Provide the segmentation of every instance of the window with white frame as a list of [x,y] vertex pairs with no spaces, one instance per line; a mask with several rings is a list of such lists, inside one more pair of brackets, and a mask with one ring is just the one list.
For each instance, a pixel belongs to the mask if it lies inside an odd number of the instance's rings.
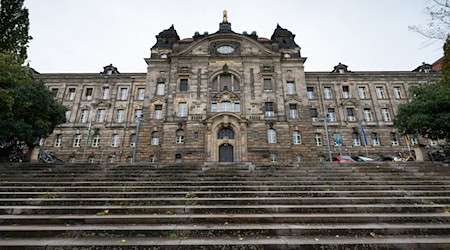
[[265,91],[269,91],[272,90],[272,79],[268,78],[264,78],[263,81],[263,86]]
[[393,88],[394,92],[394,98],[396,99],[400,99],[402,98],[401,87],[397,86],[396,86]]
[[338,120],[336,118],[335,109],[333,108],[328,108],[328,118],[330,122],[334,122]]
[[135,111],[134,118],[141,117],[143,116],[143,112],[142,109],[136,109]]
[[354,132],[353,134],[352,132],[352,145],[355,146],[360,146],[361,144],[360,137],[358,133]]
[[240,103],[234,103],[234,112],[235,112],[239,113],[240,111]]
[[231,112],[231,102],[227,101],[222,101],[220,104],[220,111],[223,112]]
[[85,100],[92,100],[93,96],[93,88],[86,88],[85,93]]
[[73,143],[73,147],[80,147],[81,141],[81,134],[76,134],[78,135],[75,135]]
[[274,115],[274,103],[272,102],[265,102],[265,116],[268,117],[273,117]]
[[342,88],[343,98],[346,99],[350,98],[350,91],[349,86],[342,86]]
[[120,138],[118,134],[114,134],[112,137],[111,143],[111,147],[119,147],[120,143]]
[[123,109],[118,109],[116,113],[116,121],[117,123],[121,123],[124,122],[125,118],[125,110]]
[[100,145],[100,134],[96,134],[93,136],[92,147],[99,147]]
[[354,114],[354,109],[352,108],[346,108],[347,116],[347,121],[356,121],[355,112]]
[[105,109],[98,109],[97,114],[97,122],[103,122],[105,121],[106,111]]
[[322,146],[322,135],[319,133],[315,133],[315,142],[316,146]]
[[88,109],[84,109],[81,111],[80,122],[83,123],[87,123],[89,118],[89,111]]
[[364,108],[363,111],[363,113],[365,121],[372,122],[370,121],[374,121],[373,120],[372,112],[370,108]]
[[360,100],[361,99],[367,99],[366,87],[358,87],[359,93]]
[[184,143],[185,135],[185,133],[183,129],[178,129],[176,132],[176,142],[177,144],[181,144]]
[[342,136],[340,132],[336,132],[334,133],[333,134],[334,144],[335,146],[342,145]]
[[217,104],[216,103],[212,103],[211,106],[211,112],[217,112]]
[[376,132],[372,132],[371,135],[372,141],[372,145],[375,146],[380,146],[380,141],[377,133]]
[[392,132],[390,133],[390,137],[391,145],[394,146],[398,146],[399,144],[398,138],[396,133]]
[[128,88],[122,88],[124,87],[120,88],[119,93],[119,100],[127,100],[128,98]]
[[271,162],[277,162],[277,154],[273,153],[270,154]]
[[307,96],[308,100],[316,99],[315,90],[314,92],[314,87],[307,87]]
[[160,104],[156,104],[155,106],[155,110],[154,119],[155,119],[159,120],[163,118],[163,116],[162,105]]
[[66,122],[70,122],[71,110],[67,110],[65,113]]
[[163,83],[158,83],[156,89],[156,95],[160,96],[164,95],[165,91],[165,84]]
[[138,93],[138,98],[136,99],[140,100],[144,100],[145,96],[145,88],[138,88],[137,95]]
[[293,134],[293,144],[301,144],[301,135],[299,131],[294,131]]
[[310,108],[310,116],[313,122],[317,122],[318,120],[318,115],[317,108]]
[[186,117],[188,113],[187,103],[183,102],[180,102],[178,105],[178,116],[181,117]]
[[55,147],[61,147],[62,145],[62,136],[63,135],[60,134],[56,135],[54,146]]
[[385,99],[384,88],[385,87],[378,86],[380,87],[376,87],[377,98],[380,99]]
[[103,87],[102,92],[102,99],[104,100],[108,100],[110,97],[110,88],[108,87]]
[[154,131],[153,133],[152,131],[151,138],[151,145],[159,145],[159,133],[158,131]]
[[333,98],[332,93],[331,87],[324,87],[324,99],[331,99]]
[[288,95],[292,95],[296,94],[296,92],[295,83],[293,82],[287,82],[287,93]]
[[412,135],[410,137],[410,145],[413,146],[418,144],[418,141],[416,137]]
[[289,106],[290,118],[294,119],[298,118],[298,113],[297,104],[289,104]]
[[276,132],[274,129],[268,129],[267,133],[268,139],[268,143],[277,143],[277,139]]
[[388,108],[382,108],[382,113],[383,119],[386,123],[387,122],[391,121],[391,118],[390,113]]
[[68,93],[67,99],[70,100],[75,100],[76,93],[76,89],[74,88],[69,88]]

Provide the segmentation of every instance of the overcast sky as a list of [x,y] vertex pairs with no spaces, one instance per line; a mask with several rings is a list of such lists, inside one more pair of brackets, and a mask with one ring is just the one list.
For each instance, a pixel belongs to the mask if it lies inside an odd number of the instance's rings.
[[150,56],[150,49],[156,42],[155,35],[174,24],[180,38],[192,37],[196,31],[213,33],[218,30],[224,8],[228,11],[228,19],[232,26],[233,31],[239,33],[256,31],[258,36],[270,38],[277,24],[292,31],[296,35],[295,41],[301,48],[301,55],[308,58],[305,65],[306,71],[330,71],[340,62],[349,66],[349,70],[412,70],[423,62],[432,63],[442,56],[442,42],[433,42],[407,29],[411,25],[426,25],[428,16],[423,13],[424,8],[430,5],[431,0],[256,0],[173,0],[169,1],[135,0],[25,0],[25,6],[30,10],[30,33],[33,37],[28,52],[28,58],[32,67],[42,73],[96,73],[101,71],[105,65],[112,63],[121,72],[146,72],[146,64],[143,58]]

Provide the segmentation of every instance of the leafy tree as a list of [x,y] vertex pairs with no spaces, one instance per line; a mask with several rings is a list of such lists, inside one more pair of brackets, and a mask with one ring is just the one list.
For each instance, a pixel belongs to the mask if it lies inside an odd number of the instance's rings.
[[68,109],[62,105],[45,86],[43,82],[35,78],[31,69],[20,65],[19,59],[14,55],[0,53],[0,143],[5,144],[15,141],[23,141],[29,146],[33,146],[36,142],[38,138],[48,136],[57,125],[65,122],[65,111]]
[[398,113],[394,121],[394,124],[401,134],[417,134],[430,139],[445,139],[449,144],[450,140],[450,82],[448,79],[447,82],[428,84],[423,85],[412,89],[412,101],[407,104],[400,105]]
[[409,26],[409,29],[431,39],[445,40],[450,32],[450,0],[432,0],[433,4],[425,9],[425,14],[427,14],[430,18],[426,28],[424,28],[421,26]]
[[27,57],[27,49],[29,41],[33,38],[28,34],[29,28],[29,17],[28,9],[23,6],[24,0],[0,0],[0,52],[4,53],[7,52],[16,54],[20,60],[21,63],[23,63]]

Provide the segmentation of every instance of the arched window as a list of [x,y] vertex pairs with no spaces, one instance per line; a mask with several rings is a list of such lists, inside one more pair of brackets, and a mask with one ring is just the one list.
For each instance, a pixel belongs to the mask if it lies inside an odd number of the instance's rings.
[[152,163],[156,162],[156,156],[152,155],[151,155],[149,159],[150,162]]
[[185,135],[185,133],[183,129],[178,129],[176,132],[176,143],[180,144],[184,143]]
[[159,145],[159,133],[158,131],[154,131],[153,133],[152,131],[151,138],[151,145]]
[[238,79],[232,75],[228,73],[223,73],[214,78],[212,82],[212,91],[214,92],[227,91],[238,92],[240,91],[240,87]]
[[268,143],[277,143],[277,139],[276,132],[274,129],[268,129],[267,134],[268,139]]
[[182,162],[182,158],[181,154],[176,154],[175,157],[175,163],[181,163]]
[[301,144],[301,135],[299,131],[294,131],[293,134],[293,144]]
[[303,163],[304,161],[303,156],[299,154],[299,155],[296,156],[296,161],[299,163]]
[[218,139],[224,139],[225,135],[226,137],[227,135],[228,139],[234,139],[234,133],[232,129],[228,128],[223,128],[219,130],[218,135]]

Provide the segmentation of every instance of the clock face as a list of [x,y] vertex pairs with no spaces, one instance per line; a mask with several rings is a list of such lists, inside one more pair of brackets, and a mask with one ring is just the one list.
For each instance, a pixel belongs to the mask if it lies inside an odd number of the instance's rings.
[[231,46],[227,45],[222,45],[224,46],[221,46],[217,48],[217,52],[223,54],[229,54],[233,52],[234,52],[235,49]]

